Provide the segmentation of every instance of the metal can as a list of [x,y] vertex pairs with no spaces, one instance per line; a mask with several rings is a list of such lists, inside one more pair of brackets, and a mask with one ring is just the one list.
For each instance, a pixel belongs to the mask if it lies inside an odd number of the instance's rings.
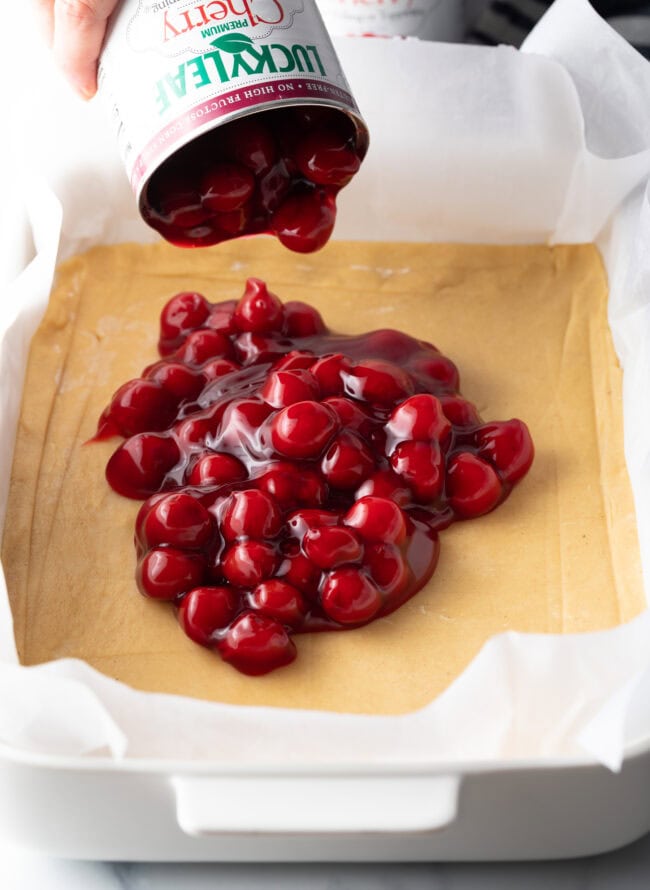
[[464,27],[462,0],[317,0],[329,32],[334,35],[396,37],[412,36],[427,40],[454,41],[462,39]]
[[[125,0],[111,21],[99,67],[99,91],[109,105],[125,167],[144,219],[156,227],[156,213],[148,212],[151,179],[185,147],[235,121],[275,110],[300,107],[325,108],[345,117],[354,151],[360,160],[367,150],[368,133],[314,0]],[[196,222],[186,239],[176,238],[176,243],[207,244],[250,231],[229,221],[224,236],[205,234],[197,204]],[[258,219],[253,228],[258,231],[264,226]]]

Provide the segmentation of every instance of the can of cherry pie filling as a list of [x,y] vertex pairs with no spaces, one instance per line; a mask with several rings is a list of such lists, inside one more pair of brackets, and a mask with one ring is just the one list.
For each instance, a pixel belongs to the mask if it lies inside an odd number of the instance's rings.
[[464,27],[462,0],[317,0],[328,30],[334,35],[396,37],[412,36],[427,40],[454,41],[462,39]]
[[[208,245],[243,234],[270,231],[294,249],[308,251],[322,246],[333,226],[335,193],[353,177],[368,147],[368,133],[314,0],[125,0],[110,22],[98,72],[99,93],[108,104],[124,164],[142,216],[168,240],[184,246]],[[299,217],[302,236],[289,243]]]

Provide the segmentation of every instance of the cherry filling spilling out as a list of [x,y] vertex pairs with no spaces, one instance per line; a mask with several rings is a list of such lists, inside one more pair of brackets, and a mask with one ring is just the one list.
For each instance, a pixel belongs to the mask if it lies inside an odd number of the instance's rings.
[[161,359],[118,389],[100,419],[96,438],[125,437],[106,465],[107,482],[122,496],[145,500],[136,518],[137,584],[145,596],[175,604],[182,629],[192,640],[215,651],[239,671],[256,676],[287,664],[295,658],[294,634],[358,627],[394,611],[425,585],[435,570],[439,552],[439,533],[455,521],[475,518],[496,508],[528,470],[535,454],[527,427],[519,420],[483,423],[474,406],[460,395],[458,369],[432,345],[390,329],[353,337],[330,334],[317,310],[299,301],[282,304],[260,279],[250,278],[241,299],[212,304],[196,292],[180,292],[167,303],[161,314],[159,349]]
[[143,193],[140,206],[145,220],[173,244],[187,247],[211,245],[240,236],[261,233],[272,233],[290,250],[305,253],[319,250],[329,239],[336,219],[336,195],[358,171],[367,146],[351,119],[341,111],[322,106],[304,106],[270,110],[230,122],[201,136],[174,154],[152,176]]

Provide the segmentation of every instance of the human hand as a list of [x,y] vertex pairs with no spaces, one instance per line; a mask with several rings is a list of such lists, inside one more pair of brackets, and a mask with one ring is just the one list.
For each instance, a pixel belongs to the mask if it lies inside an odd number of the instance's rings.
[[55,59],[72,85],[83,98],[88,99],[94,95],[97,89],[97,63],[105,35],[108,19],[121,0],[35,0],[37,14],[44,29],[47,40],[52,47]]

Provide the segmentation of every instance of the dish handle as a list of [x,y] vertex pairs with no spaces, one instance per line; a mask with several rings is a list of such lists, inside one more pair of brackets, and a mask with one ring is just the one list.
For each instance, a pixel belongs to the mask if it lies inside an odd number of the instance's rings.
[[416,832],[440,830],[456,820],[461,779],[459,775],[423,774],[376,774],[368,775],[314,774],[194,775],[172,776],[171,783],[175,794],[178,825],[185,833],[195,836],[229,833],[297,833]]

